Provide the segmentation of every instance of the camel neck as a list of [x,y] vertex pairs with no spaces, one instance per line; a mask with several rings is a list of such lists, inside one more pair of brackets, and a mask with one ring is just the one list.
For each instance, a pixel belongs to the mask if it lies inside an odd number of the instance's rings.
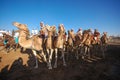
[[21,31],[19,37],[19,43],[22,47],[27,48],[31,48],[32,43],[32,39],[30,42],[30,39],[27,39],[27,35],[25,33]]

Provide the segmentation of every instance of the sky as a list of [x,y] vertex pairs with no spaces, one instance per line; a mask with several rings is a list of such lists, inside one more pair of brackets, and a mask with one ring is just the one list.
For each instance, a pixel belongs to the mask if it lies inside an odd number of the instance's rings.
[[27,24],[28,27],[31,32],[32,29],[36,29],[40,30],[40,25],[39,25],[41,21],[45,23],[43,24],[47,24],[51,26],[54,25],[58,28],[59,24],[64,24],[66,31],[72,29],[74,29],[75,33],[79,28],[82,28],[83,30],[91,28],[92,30],[97,29],[101,33],[105,31],[106,33],[107,31],[109,35],[120,35],[120,0],[0,0],[0,29],[13,30],[13,29],[16,30],[18,29],[16,27],[12,25],[12,22],[18,22],[23,24]]

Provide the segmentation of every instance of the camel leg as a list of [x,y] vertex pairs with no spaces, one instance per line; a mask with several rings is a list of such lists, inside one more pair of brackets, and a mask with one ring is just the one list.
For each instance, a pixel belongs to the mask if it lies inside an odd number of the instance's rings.
[[[47,57],[47,55],[49,59],[50,54],[50,50],[48,49],[46,49],[47,53],[46,56],[47,54],[46,59]],[[47,60],[48,60],[48,59],[47,58]]]
[[42,49],[41,53],[43,57],[45,62],[47,62],[46,56],[43,51]]
[[66,66],[65,57],[65,55],[63,49],[62,50],[62,55],[63,61],[63,65]]
[[58,54],[58,49],[55,49],[55,61],[54,68],[57,68],[57,59],[58,57],[57,52]]
[[87,52],[87,48],[88,47],[84,46],[84,52],[82,58],[82,59],[86,59],[85,58]]
[[66,50],[66,46],[64,44],[63,49],[65,53]]
[[80,53],[81,57],[83,57],[84,52],[84,48],[85,47],[81,46]]
[[36,63],[35,68],[38,68],[38,64],[37,55],[35,50],[32,50],[36,60]]
[[104,52],[105,48],[104,50],[105,47],[103,46],[105,45],[101,46],[101,49],[103,58],[105,58],[105,53]]
[[91,59],[90,51],[90,47],[89,46],[87,50],[88,52],[88,59]]
[[[92,62],[90,59],[89,61],[90,57],[90,47],[86,46],[85,49],[85,56],[87,56],[87,59],[83,59],[88,62]],[[87,55],[87,53],[88,53],[88,54]]]
[[51,61],[52,61],[53,50],[52,48],[49,56],[49,63],[48,61],[49,65],[49,68],[47,69],[52,69]]
[[16,43],[15,46],[15,52],[18,47],[18,43]]
[[[48,59],[50,55],[49,51],[50,53],[49,49],[46,49],[48,57]],[[47,60],[47,65],[49,68],[49,62]]]
[[79,57],[78,50],[80,48],[77,48],[76,51],[76,58],[78,61]]
[[11,46],[9,45],[7,45],[6,50],[8,54],[10,51]]

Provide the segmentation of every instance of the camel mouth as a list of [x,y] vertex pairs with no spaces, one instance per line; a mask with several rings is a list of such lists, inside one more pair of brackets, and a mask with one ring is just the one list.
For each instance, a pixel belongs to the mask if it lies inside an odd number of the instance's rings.
[[20,23],[16,22],[13,22],[12,24],[17,27]]

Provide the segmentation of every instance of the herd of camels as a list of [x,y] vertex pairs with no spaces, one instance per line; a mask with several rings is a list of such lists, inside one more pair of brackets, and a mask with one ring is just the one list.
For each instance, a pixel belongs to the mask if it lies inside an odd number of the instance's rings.
[[[73,52],[76,58],[76,59],[80,59],[79,58],[81,54],[81,58],[85,60],[86,59],[93,59],[93,58],[98,52],[98,48],[101,52],[99,53],[101,54],[104,59],[105,57],[104,51],[105,52],[108,39],[107,40],[107,35],[105,32],[101,37],[99,41],[97,41],[95,40],[93,35],[90,34],[90,30],[84,30],[82,34],[83,35],[78,35],[73,32],[72,30],[68,30],[68,36],[66,41],[65,35],[67,35],[65,31],[64,25],[62,24],[59,25],[58,32],[56,31],[56,27],[54,26],[44,27],[43,31],[44,30],[46,30],[48,34],[47,37],[48,38],[43,38],[43,36],[39,35],[35,35],[29,38],[29,30],[27,26],[27,25],[16,22],[13,22],[13,25],[18,28],[17,32],[19,32],[19,37],[18,41],[20,46],[27,49],[31,49],[35,57],[36,62],[35,68],[38,68],[38,62],[37,51],[40,51],[43,58],[45,63],[47,63],[48,69],[57,68],[58,56],[58,54],[59,50],[61,54],[61,58],[63,61],[63,66],[67,66],[66,62],[65,53],[69,54],[69,53]],[[53,67],[52,65],[53,53],[54,55],[55,53],[55,62]]]

